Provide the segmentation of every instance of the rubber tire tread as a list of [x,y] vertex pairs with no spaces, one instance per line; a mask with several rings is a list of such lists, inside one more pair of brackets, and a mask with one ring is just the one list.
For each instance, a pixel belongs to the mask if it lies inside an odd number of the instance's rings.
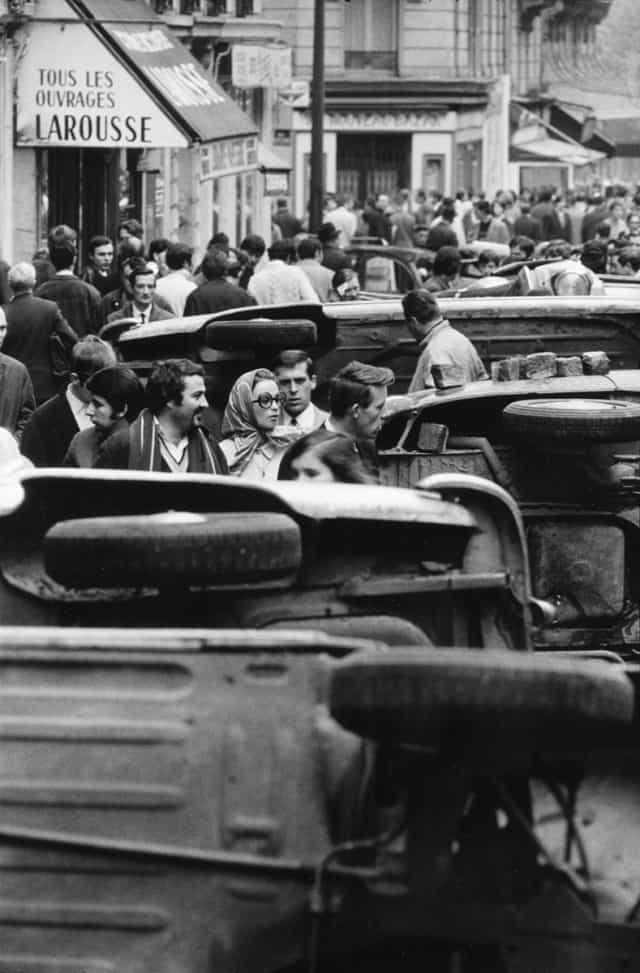
[[213,322],[207,325],[205,331],[205,342],[208,347],[219,349],[252,349],[256,346],[285,349],[294,348],[305,348],[317,345],[317,328],[313,322],[304,320],[279,321]]
[[550,654],[454,649],[394,649],[383,657],[359,653],[338,664],[332,674],[329,695],[330,712],[343,727],[366,738],[391,743],[438,745],[457,738],[472,742],[486,736],[503,741],[521,738],[521,734],[561,742],[584,732],[629,726],[634,716],[634,688],[622,670],[609,663],[555,658]]
[[171,515],[123,516],[69,520],[57,523],[44,536],[45,571],[57,582],[73,588],[160,586],[166,584],[188,585],[238,583],[279,579],[297,571],[302,561],[302,544],[299,526],[287,515],[276,513],[220,513],[194,515],[193,522],[186,522]]
[[614,400],[620,408],[615,410],[598,408],[597,400],[583,400],[593,407],[582,412],[563,412],[561,398],[555,402],[548,400],[526,400],[510,403],[503,411],[504,429],[519,437],[557,442],[594,443],[621,442],[640,439],[640,403]]

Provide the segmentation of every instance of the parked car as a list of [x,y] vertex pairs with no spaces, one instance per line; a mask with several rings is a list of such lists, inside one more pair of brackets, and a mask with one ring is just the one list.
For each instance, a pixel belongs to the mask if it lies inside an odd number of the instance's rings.
[[[132,327],[113,336],[120,355],[144,377],[155,359],[185,356],[204,364],[210,402],[215,408],[223,408],[233,381],[246,369],[269,364],[277,350],[284,347],[305,347],[316,362],[319,404],[325,400],[328,380],[345,364],[354,359],[392,367],[396,376],[395,392],[404,392],[410,383],[418,357],[418,346],[407,329],[400,300],[253,307]],[[566,356],[600,348],[608,354],[615,369],[640,367],[640,302],[599,297],[561,298],[536,297],[504,298],[440,299],[441,309],[451,323],[474,342],[486,366],[506,356],[547,350]]]
[[410,487],[435,474],[467,473],[485,477],[503,486],[516,498],[525,521],[534,595],[556,606],[552,615],[540,617],[534,640],[538,648],[613,650],[629,658],[640,650],[640,591],[636,580],[640,575],[640,492],[640,371],[620,371],[611,374],[537,380],[475,382],[446,392],[416,393],[389,402],[389,419],[382,431],[379,444],[383,482]]
[[0,968],[138,973],[288,973],[399,969],[406,973],[455,966],[465,973],[530,970],[632,967],[640,955],[640,928],[635,918],[638,868],[634,673],[611,656],[529,652],[529,582],[521,519],[514,502],[501,488],[479,478],[449,474],[417,490],[284,484],[260,488],[219,478],[43,469],[22,476],[23,498],[0,521],[2,539],[0,724],[4,738],[0,778],[0,858],[2,869]]

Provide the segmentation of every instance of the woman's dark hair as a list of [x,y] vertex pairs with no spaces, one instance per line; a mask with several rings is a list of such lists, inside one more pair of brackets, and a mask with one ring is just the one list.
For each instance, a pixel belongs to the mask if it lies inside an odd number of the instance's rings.
[[292,480],[297,479],[292,468],[292,463],[308,453],[312,453],[329,468],[337,481],[344,483],[370,484],[375,482],[366,471],[358,453],[354,449],[354,442],[349,436],[335,435],[330,438],[314,442],[313,436],[304,437],[292,445],[287,453],[287,465],[281,478]]
[[133,370],[121,364],[101,369],[91,375],[86,384],[88,391],[105,399],[116,413],[126,412],[126,420],[131,423],[137,416],[142,408],[143,396],[143,386]]

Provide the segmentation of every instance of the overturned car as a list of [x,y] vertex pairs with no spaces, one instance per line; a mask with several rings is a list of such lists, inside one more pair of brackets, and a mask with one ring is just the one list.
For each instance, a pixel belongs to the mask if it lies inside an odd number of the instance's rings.
[[2,582],[0,837],[2,872],[0,969],[185,973],[370,969],[548,970],[614,970],[640,959],[639,876],[634,830],[636,778],[635,670],[611,653],[532,653],[529,572],[520,513],[504,489],[476,476],[439,475],[415,490],[346,486],[330,491],[293,483],[260,488],[217,478],[41,470],[22,477],[23,498],[11,492],[0,524]]

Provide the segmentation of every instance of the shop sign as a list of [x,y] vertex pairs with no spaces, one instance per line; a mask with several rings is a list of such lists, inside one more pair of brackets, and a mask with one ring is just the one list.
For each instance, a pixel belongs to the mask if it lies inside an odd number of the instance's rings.
[[290,48],[277,46],[269,47],[254,45],[232,45],[232,85],[242,88],[265,87],[278,89],[290,87],[292,79],[292,53]]
[[289,182],[289,173],[267,172],[264,175],[264,193],[268,196],[288,196],[290,191]]
[[204,181],[249,171],[257,169],[258,164],[257,139],[253,136],[234,139],[224,139],[202,146],[200,150],[200,180]]
[[18,68],[16,141],[18,145],[118,148],[185,147],[189,143],[145,89],[84,24],[37,23],[31,26],[28,43]]

